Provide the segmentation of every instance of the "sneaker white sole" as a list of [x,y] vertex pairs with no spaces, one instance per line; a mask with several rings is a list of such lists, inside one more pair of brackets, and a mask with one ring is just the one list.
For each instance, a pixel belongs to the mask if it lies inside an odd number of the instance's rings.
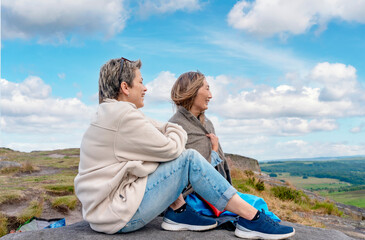
[[217,225],[217,223],[216,223],[212,225],[208,225],[202,226],[192,225],[177,223],[168,219],[164,219],[162,225],[161,223],[161,227],[165,230],[172,231],[182,231],[186,230],[195,231],[203,231],[212,229],[216,227]]
[[274,240],[281,239],[285,239],[295,235],[295,229],[293,229],[293,232],[285,234],[268,234],[254,231],[246,230],[241,230],[237,228],[236,227],[235,234],[236,236],[240,238],[253,239],[267,239]]

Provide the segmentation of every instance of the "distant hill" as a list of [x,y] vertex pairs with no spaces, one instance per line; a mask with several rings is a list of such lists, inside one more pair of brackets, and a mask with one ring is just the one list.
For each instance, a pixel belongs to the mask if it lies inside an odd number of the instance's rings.
[[331,161],[278,161],[263,163],[261,165],[261,170],[268,173],[279,173],[288,172],[292,176],[303,176],[308,177],[327,178],[331,178],[350,183],[353,185],[364,185],[365,181],[365,162],[362,160],[345,159]]
[[357,155],[353,156],[347,156],[329,157],[323,157],[305,158],[294,158],[282,159],[264,160],[259,160],[260,163],[271,162],[276,161],[274,162],[287,161],[327,161],[346,160],[365,160],[365,155]]

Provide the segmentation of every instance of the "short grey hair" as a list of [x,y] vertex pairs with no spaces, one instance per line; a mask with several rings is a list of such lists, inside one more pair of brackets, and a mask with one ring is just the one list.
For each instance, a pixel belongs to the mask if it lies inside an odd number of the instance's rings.
[[133,80],[135,77],[135,70],[141,68],[142,64],[140,60],[135,61],[131,61],[124,59],[123,63],[122,74],[121,71],[121,64],[122,58],[117,59],[112,59],[103,65],[100,70],[99,83],[99,104],[103,102],[106,98],[117,99],[120,89],[120,83],[125,82],[129,85],[127,86],[133,87]]

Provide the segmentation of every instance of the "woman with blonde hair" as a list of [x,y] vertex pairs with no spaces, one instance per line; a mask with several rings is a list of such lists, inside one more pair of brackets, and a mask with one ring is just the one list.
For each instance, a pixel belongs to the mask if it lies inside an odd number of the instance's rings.
[[[215,134],[215,130],[211,121],[205,116],[205,112],[208,108],[208,104],[212,97],[209,85],[205,77],[200,71],[196,72],[187,72],[180,75],[174,84],[171,90],[171,98],[176,106],[176,113],[170,118],[169,122],[179,124],[187,132],[188,138],[186,145],[186,149],[192,149],[196,150],[231,184],[230,169],[220,144],[218,138]],[[218,217],[222,212],[217,209],[198,194],[195,194],[191,186],[183,191],[186,198],[187,203],[192,205],[195,210],[205,215]],[[276,221],[280,221],[280,219],[268,210],[267,205],[263,199],[249,194],[238,193],[240,197],[258,209],[265,209],[264,213],[257,212]],[[226,214],[231,215],[231,213]]]
[[[163,221],[164,229],[171,230],[184,230],[181,226],[189,225],[205,228],[216,226],[216,222],[209,219],[195,218],[194,212],[187,208],[181,210],[169,207],[178,197],[186,186],[190,183],[197,192],[220,210],[226,209],[237,214],[241,217],[238,223],[236,233],[237,237],[251,238],[259,233],[263,236],[272,237],[279,239],[289,237],[294,234],[293,228],[279,225],[272,225],[262,214],[258,215],[257,210],[241,199],[237,194],[235,189],[195,150],[185,150],[187,135],[181,126],[173,123],[160,123],[146,117],[139,109],[144,106],[144,97],[147,90],[143,83],[143,79],[140,72],[141,62],[121,58],[110,60],[101,67],[99,81],[99,105],[96,118],[90,125],[83,137],[80,149],[80,160],[78,174],[75,179],[75,192],[82,205],[82,211],[83,217],[95,231],[111,234],[131,232],[141,228],[168,208]],[[202,230],[186,227],[190,230]]]
[[231,183],[230,170],[222,149],[216,136],[214,127],[211,121],[205,117],[205,112],[208,108],[208,104],[212,96],[209,87],[209,85],[204,75],[200,71],[196,72],[187,72],[180,75],[173,86],[171,92],[171,98],[177,107],[177,112],[170,118],[169,122],[177,123],[188,133],[188,140],[186,146],[187,149],[195,149],[206,159],[212,160],[214,163],[218,157],[221,161],[216,166],[217,171]]

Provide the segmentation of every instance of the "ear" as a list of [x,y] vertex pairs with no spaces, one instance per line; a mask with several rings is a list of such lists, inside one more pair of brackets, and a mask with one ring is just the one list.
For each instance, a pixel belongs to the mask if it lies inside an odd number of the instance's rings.
[[125,95],[128,96],[129,96],[129,87],[127,83],[126,82],[122,82],[120,86],[120,92]]

